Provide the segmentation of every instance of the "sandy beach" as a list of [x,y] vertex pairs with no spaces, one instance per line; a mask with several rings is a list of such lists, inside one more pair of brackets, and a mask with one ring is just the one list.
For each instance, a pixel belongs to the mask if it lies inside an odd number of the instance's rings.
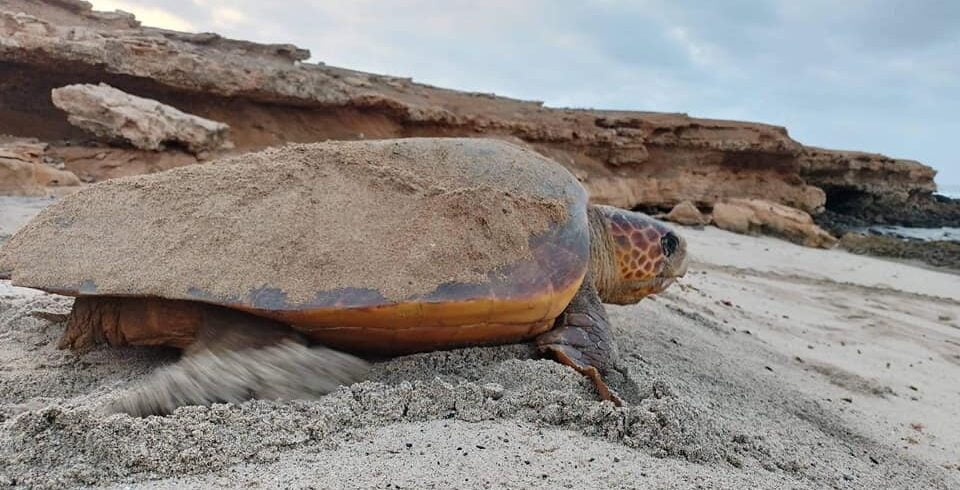
[[[958,199],[953,141],[958,99],[943,81],[960,77],[952,58],[958,11],[941,5],[827,5],[799,2],[769,7],[610,3],[599,5],[404,4],[297,2],[257,4],[3,0],[0,16],[0,248],[46,206],[75,192],[65,211],[10,244],[21,259],[0,263],[0,488],[833,488],[960,489],[960,256]],[[184,406],[167,416],[106,415],[105,408],[180,358],[178,350],[155,347],[89,347],[104,329],[85,329],[108,303],[88,302],[91,322],[71,321],[78,351],[56,349],[75,300],[11,285],[78,285],[79,291],[169,298],[254,298],[256,305],[307,328],[301,306],[337,305],[316,317],[331,347],[340,338],[374,347],[427,346],[438,329],[424,323],[451,319],[457,337],[545,328],[579,287],[585,233],[566,211],[587,201],[648,212],[682,224],[690,260],[687,275],[662,294],[629,306],[607,306],[622,365],[605,377],[625,403],[601,402],[589,379],[521,344],[448,350],[375,360],[367,378],[316,399]],[[680,273],[682,242],[662,230],[643,239],[594,226],[591,274],[600,293],[636,294],[642,263],[653,261],[663,279]],[[209,386],[181,384],[179,393],[234,390],[238,399],[257,391],[230,381],[248,376],[274,394],[281,381],[331,379],[283,370],[244,353],[249,369],[201,367]],[[169,313],[130,315],[111,332],[145,331],[138,343],[186,332],[175,345],[203,348],[186,326],[203,324],[222,342],[240,329],[213,330],[211,319],[232,318],[204,305],[192,322],[162,322],[152,333],[143,319],[174,319]],[[470,138],[463,162],[446,142],[404,153],[407,142],[374,142],[415,137]],[[371,323],[371,299],[445,301],[441,308],[404,304]],[[473,138],[510,142],[510,153],[492,152]],[[309,155],[310,144],[345,148],[320,159]],[[324,370],[298,361],[282,352],[278,363]],[[460,310],[445,302],[461,296],[472,306]],[[602,334],[577,338],[595,343],[602,352]],[[363,308],[345,314],[343,297]],[[94,185],[114,192],[82,194]]]
[[[590,384],[569,368],[535,357],[527,345],[480,348],[412,355],[378,363],[369,379],[317,400],[186,407],[167,417],[100,416],[97,408],[177,356],[176,352],[152,348],[98,349],[80,355],[55,349],[71,299],[0,284],[0,486],[63,487],[86,485],[156,488],[230,486],[345,488],[544,488],[567,487],[670,488],[951,488],[960,485],[960,387],[960,278],[956,274],[846,253],[805,248],[772,238],[737,235],[711,228],[682,228],[695,262],[686,278],[663,295],[628,307],[608,307],[631,378],[619,386],[633,386],[622,409],[597,401]],[[4,201],[3,233],[10,233],[41,204],[28,199]]]

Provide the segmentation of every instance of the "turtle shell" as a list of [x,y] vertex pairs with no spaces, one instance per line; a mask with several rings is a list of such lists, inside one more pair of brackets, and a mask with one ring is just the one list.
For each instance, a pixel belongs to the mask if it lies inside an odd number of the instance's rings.
[[413,351],[453,345],[506,342],[530,337],[550,328],[577,290],[586,274],[589,252],[585,191],[576,179],[560,165],[528,149],[497,140],[413,138],[409,139],[289,145],[162,173],[112,180],[90,186],[47,208],[10,240],[0,254],[0,270],[10,271],[13,284],[73,296],[137,297],[195,301],[223,305],[285,322],[332,347],[379,352]]

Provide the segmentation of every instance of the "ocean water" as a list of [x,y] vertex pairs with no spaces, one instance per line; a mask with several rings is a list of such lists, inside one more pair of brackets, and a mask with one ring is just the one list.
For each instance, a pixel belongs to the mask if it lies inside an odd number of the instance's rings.
[[941,195],[955,199],[960,199],[960,185],[942,185],[938,187],[936,194]]
[[[927,228],[919,228],[899,226],[877,225],[856,230],[862,233],[925,241],[932,241],[936,240],[960,242],[960,222],[957,227]],[[936,194],[956,199],[960,199],[960,186],[939,186]]]

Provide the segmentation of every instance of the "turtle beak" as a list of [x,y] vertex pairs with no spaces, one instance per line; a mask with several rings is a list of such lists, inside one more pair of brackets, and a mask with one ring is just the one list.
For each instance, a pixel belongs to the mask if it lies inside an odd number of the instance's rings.
[[661,293],[671,286],[678,278],[675,276],[666,276],[659,278],[656,282],[656,286],[652,295],[656,295]]
[[675,258],[679,260],[672,261],[658,278],[656,282],[656,290],[655,294],[662,292],[681,279],[686,274],[688,267],[688,260],[686,255],[684,252],[683,255]]
[[677,268],[673,277],[679,279],[683,277],[687,273],[689,261],[685,253],[680,264]]

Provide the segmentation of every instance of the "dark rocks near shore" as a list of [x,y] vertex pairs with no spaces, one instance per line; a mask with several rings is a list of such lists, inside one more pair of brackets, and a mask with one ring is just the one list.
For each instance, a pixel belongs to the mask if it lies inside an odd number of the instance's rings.
[[868,226],[874,224],[882,224],[929,228],[960,226],[960,200],[926,192],[911,193],[905,197],[899,194],[886,194],[859,192],[834,189],[826,186],[827,202],[827,213],[839,220],[847,219],[855,226]]
[[840,243],[841,247],[853,253],[874,255],[884,257],[908,260],[918,260],[934,266],[944,267],[960,271],[960,242],[946,241],[927,241],[904,239],[889,236],[869,235],[851,232],[842,236]]
[[937,188],[934,179],[936,172],[931,168],[916,161],[893,158],[880,154],[851,151],[831,150],[806,146],[800,156],[802,177],[806,183],[822,189],[826,196],[825,211],[813,216],[816,223],[835,236],[843,237],[839,246],[855,253],[866,253],[879,256],[920,260],[933,265],[960,269],[960,262],[956,253],[957,242],[916,240],[905,237],[864,235],[864,231],[875,225],[887,225],[922,228],[960,227],[960,200],[934,194]]
[[899,200],[880,195],[861,194],[856,196],[835,196],[828,191],[827,210],[813,218],[816,223],[835,236],[841,237],[839,247],[854,253],[909,260],[918,260],[934,266],[960,270],[960,242],[941,240],[922,240],[906,237],[864,233],[865,229],[877,225],[894,225],[923,228],[960,227],[960,200],[927,193],[911,195],[907,200]]

